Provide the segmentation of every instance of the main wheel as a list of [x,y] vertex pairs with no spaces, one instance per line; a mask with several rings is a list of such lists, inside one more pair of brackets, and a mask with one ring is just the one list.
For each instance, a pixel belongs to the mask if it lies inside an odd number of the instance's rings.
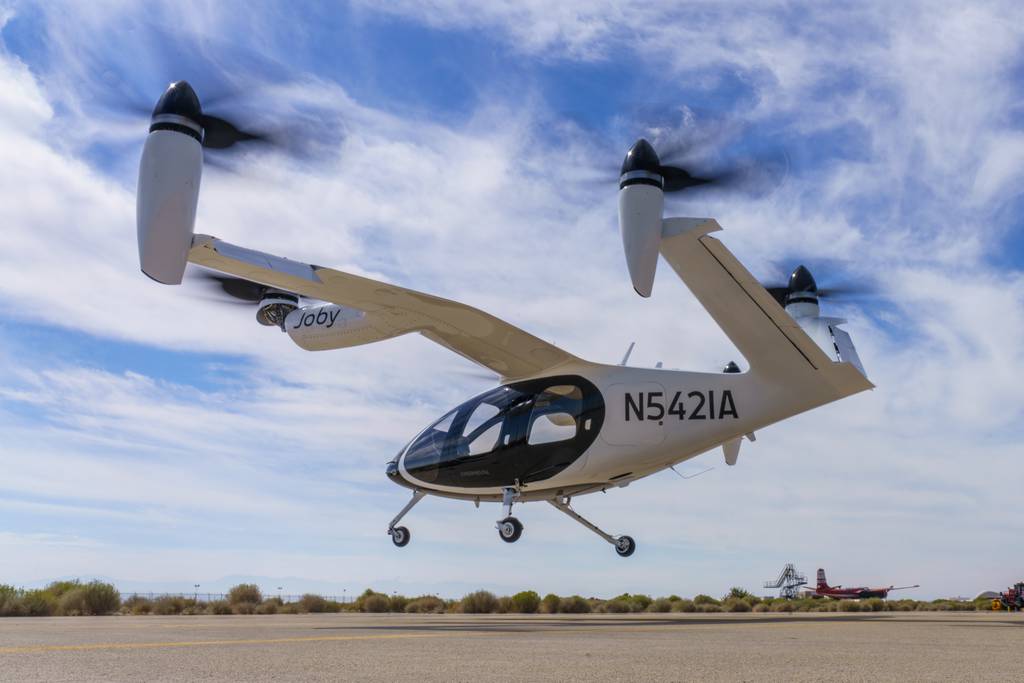
[[411,535],[408,529],[404,525],[391,530],[391,539],[395,546],[399,547],[403,547],[409,543]]
[[523,526],[519,520],[513,517],[508,517],[498,523],[498,532],[502,540],[508,543],[514,543],[521,537],[523,530]]
[[634,539],[629,536],[622,536],[616,539],[615,548],[618,555],[622,557],[629,557],[634,553],[636,546]]

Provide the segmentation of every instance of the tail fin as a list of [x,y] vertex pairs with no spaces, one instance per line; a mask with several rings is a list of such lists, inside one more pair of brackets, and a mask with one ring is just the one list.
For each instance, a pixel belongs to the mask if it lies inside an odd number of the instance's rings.
[[826,578],[825,570],[822,568],[817,569],[817,589],[828,589],[829,587]]

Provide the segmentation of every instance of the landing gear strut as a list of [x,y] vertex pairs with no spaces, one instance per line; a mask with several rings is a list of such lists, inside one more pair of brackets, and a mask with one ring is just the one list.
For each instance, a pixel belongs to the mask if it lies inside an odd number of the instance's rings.
[[399,547],[403,547],[408,544],[411,538],[411,534],[407,528],[403,526],[396,527],[395,525],[427,494],[417,489],[413,493],[413,497],[389,524],[387,532],[395,546]]
[[523,525],[519,520],[511,516],[512,505],[519,496],[518,490],[514,487],[507,487],[503,489],[503,505],[505,513],[505,517],[496,523],[496,527],[502,540],[508,543],[514,543],[521,537],[523,530]]
[[561,498],[549,499],[548,502],[554,507],[592,531],[614,546],[617,554],[622,557],[628,557],[632,555],[636,548],[636,542],[629,536],[624,535],[615,538],[581,516],[570,507],[570,498]]

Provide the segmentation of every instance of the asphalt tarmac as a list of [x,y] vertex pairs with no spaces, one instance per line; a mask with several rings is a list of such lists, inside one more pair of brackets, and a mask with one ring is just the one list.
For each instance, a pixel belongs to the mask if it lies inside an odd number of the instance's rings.
[[338,680],[381,681],[705,681],[1024,680],[1024,616],[1004,613],[933,613],[584,615],[394,615],[322,614],[318,615],[31,618],[0,618],[0,681],[334,681]]

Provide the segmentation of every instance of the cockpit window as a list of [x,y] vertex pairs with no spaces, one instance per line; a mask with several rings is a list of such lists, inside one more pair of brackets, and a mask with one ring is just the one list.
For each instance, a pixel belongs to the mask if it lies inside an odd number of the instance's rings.
[[546,388],[535,397],[531,416],[527,444],[537,445],[573,439],[577,434],[578,421],[583,409],[583,392],[577,385],[557,385]]
[[566,413],[554,413],[537,417],[532,422],[527,442],[531,445],[537,445],[567,440],[574,438],[576,434],[576,421],[572,416]]
[[486,402],[481,402],[473,411],[468,418],[465,426],[463,430],[463,435],[470,438],[476,430],[490,422],[495,417],[500,413],[499,409],[495,406]]
[[582,377],[562,376],[556,378],[527,380],[492,389],[462,404],[419,435],[407,449],[401,461],[408,473],[417,480],[455,486],[493,486],[515,481],[528,482],[550,476],[575,460],[596,438],[604,419],[604,404],[599,390]]

